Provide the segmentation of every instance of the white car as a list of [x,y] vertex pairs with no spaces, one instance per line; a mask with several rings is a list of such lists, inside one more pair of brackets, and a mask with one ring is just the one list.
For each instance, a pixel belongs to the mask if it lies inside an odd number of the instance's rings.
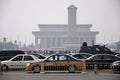
[[2,69],[4,71],[6,71],[10,69],[24,69],[27,64],[27,63],[38,62],[42,60],[43,59],[40,59],[34,55],[30,55],[20,54],[22,55],[17,55],[10,59],[11,60],[1,61]]
[[120,73],[120,60],[118,61],[116,61],[112,63],[111,68],[112,73]]

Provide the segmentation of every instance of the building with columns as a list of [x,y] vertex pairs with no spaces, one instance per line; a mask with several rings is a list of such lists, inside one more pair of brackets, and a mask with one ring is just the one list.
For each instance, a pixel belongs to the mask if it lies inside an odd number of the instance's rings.
[[38,26],[40,30],[41,31],[34,31],[32,32],[35,37],[35,45],[37,49],[59,49],[74,50],[79,50],[79,49],[83,42],[87,42],[87,43],[89,46],[93,44],[94,43],[96,43],[96,34],[97,36],[98,32],[91,31],[90,28],[94,25],[90,24],[76,24],[76,15],[77,7],[73,6],[75,5],[70,5],[68,8],[68,24],[57,24],[59,25],[53,24],[38,24]]

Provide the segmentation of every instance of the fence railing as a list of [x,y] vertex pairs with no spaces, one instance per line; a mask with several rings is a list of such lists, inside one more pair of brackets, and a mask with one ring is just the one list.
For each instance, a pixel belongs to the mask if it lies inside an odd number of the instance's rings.
[[[111,68],[111,63],[110,62],[104,63],[106,62],[83,62],[82,67],[82,68],[81,72],[86,73],[88,71],[95,71],[98,70],[96,71],[103,70],[110,70]],[[63,66],[63,67],[56,66],[54,67],[45,67],[45,63],[43,62],[42,61],[40,68],[40,73],[44,73],[46,71],[68,71],[68,67]],[[20,69],[18,68],[19,67],[21,66],[16,66],[18,67],[16,69],[11,69],[7,71],[24,71],[25,69],[24,68]],[[2,74],[1,67],[1,62],[0,65],[0,76]],[[120,70],[120,69],[116,69],[119,70]]]
[[[45,71],[48,72],[49,70],[49,72],[53,71],[51,72],[56,71],[60,71],[61,72],[65,71],[72,72],[72,71],[68,69],[75,69],[75,68],[78,70],[75,71],[81,71],[83,69],[82,66],[83,68],[82,64],[83,65],[81,61],[81,67],[80,65],[79,69],[78,69],[76,67],[76,65],[71,65],[73,64],[67,65],[68,64],[64,65],[58,65],[54,66],[53,64],[49,63],[48,62],[46,67],[45,65],[47,64],[45,62],[41,62],[40,65],[40,73],[44,73]],[[85,65],[84,68],[84,72],[86,68],[85,69]],[[70,67],[71,67],[72,68],[70,68]],[[74,73],[74,70],[73,71]]]
[[[110,70],[111,69],[111,62],[107,62],[107,63],[102,62],[100,63],[100,62],[83,62],[83,64],[82,64],[82,70],[81,70],[82,73],[86,73],[88,70],[91,70],[91,71],[98,71],[98,70]],[[61,68],[57,66],[54,67],[44,67],[44,68],[41,68],[41,72],[43,71],[44,73],[47,70],[47,71],[53,71],[54,70],[54,71],[61,71],[62,70],[62,71],[66,71],[67,70],[67,67],[61,67]],[[42,62],[41,67],[43,67],[44,66]],[[44,69],[44,70],[43,70]]]
[[2,75],[1,64],[1,60],[0,63],[0,77]]
[[120,73],[120,66],[112,66],[112,71],[111,69],[112,73]]
[[86,62],[86,69],[89,70],[94,70],[95,68],[99,70],[107,70],[111,69],[111,62],[103,63],[105,62]]

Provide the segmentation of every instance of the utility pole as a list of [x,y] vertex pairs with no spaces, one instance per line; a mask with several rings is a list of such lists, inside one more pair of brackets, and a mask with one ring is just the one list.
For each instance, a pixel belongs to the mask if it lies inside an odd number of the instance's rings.
[[92,47],[94,44],[94,40],[92,40]]
[[3,37],[4,48],[2,49],[6,49],[7,38],[5,37]]
[[14,43],[14,48],[16,51],[17,47],[17,40],[15,40]]

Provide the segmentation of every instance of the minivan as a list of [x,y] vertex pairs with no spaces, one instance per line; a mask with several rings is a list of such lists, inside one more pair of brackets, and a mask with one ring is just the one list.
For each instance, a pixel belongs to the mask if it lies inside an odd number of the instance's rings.
[[0,51],[0,61],[7,60],[8,60],[13,57],[19,54],[26,54],[26,52],[25,51],[17,50],[2,50],[4,51]]

